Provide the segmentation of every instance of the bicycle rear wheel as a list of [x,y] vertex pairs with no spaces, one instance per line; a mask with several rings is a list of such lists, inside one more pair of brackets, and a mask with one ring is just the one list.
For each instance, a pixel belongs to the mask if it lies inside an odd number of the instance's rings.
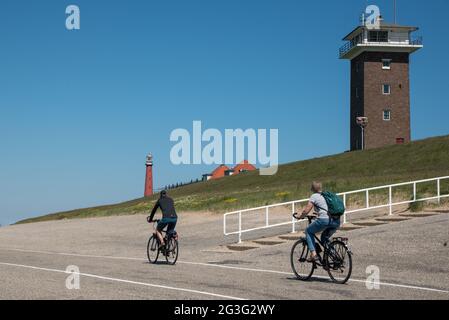
[[166,248],[165,255],[167,263],[172,265],[176,264],[177,258],[178,260],[179,249],[179,245],[177,240],[172,237],[170,237],[166,244]]
[[154,235],[149,239],[147,247],[147,253],[148,259],[150,263],[154,264],[157,262],[160,250],[159,242],[157,238]]
[[301,239],[295,243],[292,248],[291,253],[291,266],[294,273],[299,280],[306,281],[310,279],[313,274],[315,267],[315,265],[306,261],[308,257],[310,252],[308,248],[307,243],[305,239]]
[[351,275],[352,271],[352,258],[351,253],[345,243],[339,241],[335,241],[330,243],[328,248],[326,249],[324,259],[326,266],[327,271],[331,279],[335,282],[341,284],[345,284],[349,279]]

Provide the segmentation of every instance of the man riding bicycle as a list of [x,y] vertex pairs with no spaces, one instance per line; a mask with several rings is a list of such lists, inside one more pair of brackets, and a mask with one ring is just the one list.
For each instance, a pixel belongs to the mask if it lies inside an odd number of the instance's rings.
[[175,229],[177,222],[177,216],[175,208],[173,199],[168,196],[165,190],[160,192],[160,197],[153,208],[151,214],[149,218],[149,222],[153,222],[153,218],[159,207],[162,212],[162,219],[158,222],[156,230],[156,234],[160,242],[162,247],[166,245],[162,235],[162,232],[165,227],[167,227],[167,234],[176,235]]
[[327,244],[332,235],[340,228],[340,217],[333,217],[328,214],[328,206],[326,201],[322,194],[322,184],[319,182],[313,182],[311,188],[313,194],[310,198],[309,202],[302,212],[300,219],[307,217],[313,208],[317,218],[313,223],[309,225],[305,231],[306,239],[308,247],[312,255],[306,260],[309,262],[315,262],[319,260],[315,245],[314,234],[322,231],[321,240],[323,244]]

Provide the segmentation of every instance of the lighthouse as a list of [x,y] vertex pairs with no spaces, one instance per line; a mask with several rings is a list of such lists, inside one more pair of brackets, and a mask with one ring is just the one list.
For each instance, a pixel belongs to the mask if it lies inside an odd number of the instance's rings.
[[146,171],[145,184],[144,195],[145,197],[149,197],[153,195],[153,158],[152,154],[148,154],[146,158]]
[[410,113],[410,95],[409,64],[411,54],[422,48],[422,38],[412,36],[418,29],[417,27],[385,22],[379,12],[375,25],[362,17],[362,23],[342,39],[347,43],[339,49],[340,59],[350,60],[350,145],[351,151],[377,148],[382,146],[407,143],[411,140]]

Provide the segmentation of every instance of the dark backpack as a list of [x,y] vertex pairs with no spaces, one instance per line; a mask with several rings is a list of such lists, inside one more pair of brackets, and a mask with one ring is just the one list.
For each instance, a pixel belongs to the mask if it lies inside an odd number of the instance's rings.
[[332,217],[341,217],[345,212],[345,207],[343,202],[341,198],[337,195],[331,192],[322,192],[321,194],[324,198],[327,204],[328,208],[327,213]]

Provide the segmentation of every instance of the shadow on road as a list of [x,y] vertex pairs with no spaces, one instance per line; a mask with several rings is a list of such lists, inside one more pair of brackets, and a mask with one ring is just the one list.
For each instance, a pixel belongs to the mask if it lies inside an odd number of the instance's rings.
[[330,279],[321,278],[313,277],[312,275],[311,279],[307,280],[308,281],[303,281],[294,277],[288,277],[285,279],[289,280],[301,282],[306,283],[314,283],[314,282],[318,283],[322,283],[333,284],[342,286],[334,282]]

